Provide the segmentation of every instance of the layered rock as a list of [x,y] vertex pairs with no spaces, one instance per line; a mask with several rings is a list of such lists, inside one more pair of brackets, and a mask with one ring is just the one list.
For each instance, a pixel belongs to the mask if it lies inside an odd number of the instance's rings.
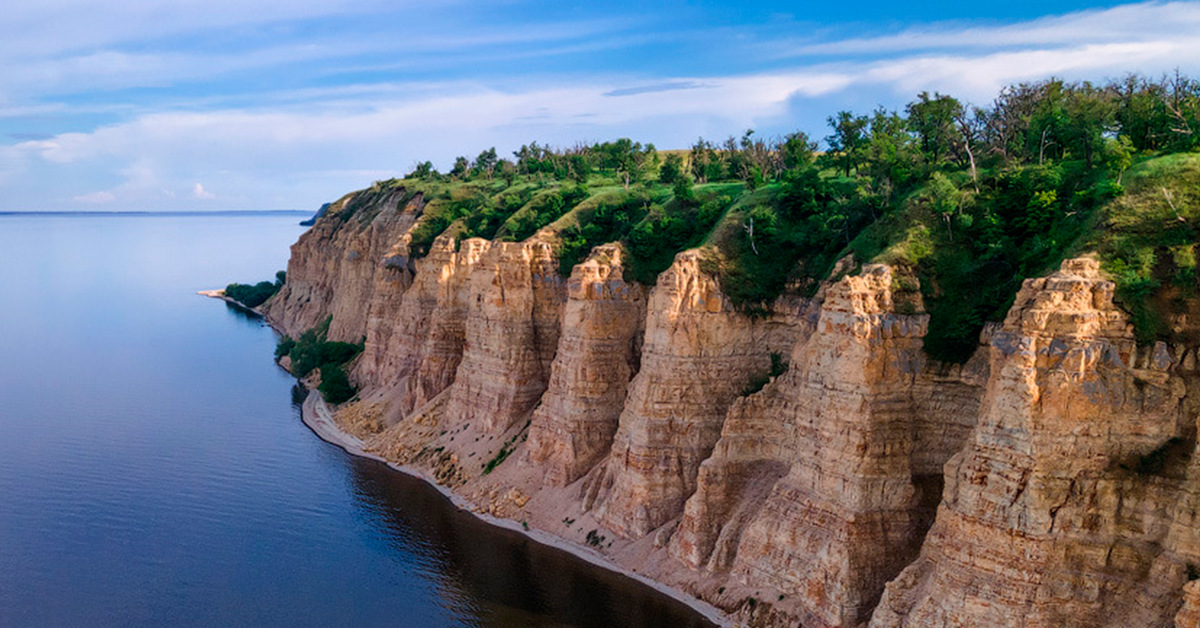
[[574,268],[568,282],[568,299],[564,309],[561,335],[546,391],[532,417],[526,460],[543,471],[545,484],[563,487],[581,477],[609,452],[626,396],[627,385],[638,367],[640,333],[645,309],[645,290],[638,284],[625,282],[623,278],[623,250],[618,244],[596,247],[589,259]]
[[470,281],[463,356],[443,412],[458,422],[481,425],[486,432],[501,433],[519,421],[526,420],[546,389],[561,327],[561,317],[566,295],[565,283],[557,273],[557,262],[550,242],[535,239],[521,243],[494,243],[473,268]]
[[672,266],[660,275],[648,301],[640,370],[632,382],[610,455],[589,477],[585,500],[606,527],[626,537],[640,537],[680,514],[685,500],[695,490],[696,471],[718,440],[727,408],[753,380],[769,370],[771,352],[786,352],[794,342],[797,326],[786,311],[760,321],[738,312],[721,292],[714,278],[702,271],[700,251],[680,252]]
[[729,571],[740,581],[779,590],[804,625],[854,626],[867,618],[886,581],[901,570],[916,552],[932,511],[923,469],[946,447],[918,454],[918,411],[926,412],[926,424],[970,422],[979,403],[970,382],[958,379],[963,395],[943,402],[943,412],[935,412],[917,384],[930,377],[921,346],[928,318],[914,289],[895,290],[913,282],[896,278],[887,266],[870,266],[860,276],[843,278],[826,291],[814,332],[793,351],[791,369],[761,393],[735,404],[727,419],[720,443],[701,467],[699,483],[669,549],[689,566],[715,572]]
[[[828,284],[812,300],[780,299],[765,316],[749,317],[732,306],[715,279],[701,270],[701,251],[682,252],[651,290],[623,280],[621,246],[600,246],[563,281],[549,230],[521,244],[439,236],[426,256],[410,260],[407,233],[423,210],[423,199],[401,192],[364,192],[342,199],[293,248],[287,285],[264,307],[272,322],[294,336],[332,316],[330,339],[366,342],[364,353],[350,368],[362,401],[342,407],[338,420],[355,425],[370,451],[423,470],[481,510],[522,520],[609,553],[618,562],[705,597],[753,623],[821,625],[1063,625],[1196,626],[1200,612],[1200,456],[1195,455],[1200,388],[1195,347],[1138,346],[1095,261],[1071,260],[1050,277],[1026,282],[1004,324],[985,330],[982,350],[966,365],[930,364],[921,349],[927,321],[913,278],[881,265]],[[791,363],[787,372],[767,382],[773,361]]]
[[1185,397],[1195,373],[1181,373],[1179,353],[1163,345],[1139,349],[1127,318],[1112,302],[1113,284],[1101,277],[1093,259],[1065,261],[1059,273],[1025,282],[1004,324],[991,340],[991,373],[978,425],[967,447],[947,464],[943,503],[919,558],[889,585],[872,621],[872,626],[983,625],[1060,626],[1073,625],[1156,626],[1169,624],[1179,608],[1188,555],[1195,551],[1197,528],[1172,525],[1173,520],[1195,521],[1195,501],[1186,498],[1195,482],[1195,401]]
[[297,336],[332,316],[329,339],[358,343],[367,333],[369,304],[373,301],[377,280],[391,291],[402,292],[409,282],[402,269],[396,269],[381,262],[421,215],[425,204],[421,195],[411,195],[402,189],[388,192],[362,191],[349,195],[330,206],[325,215],[292,246],[285,286],[261,308],[271,321],[290,336]]
[[[459,243],[450,235],[443,235],[434,240],[427,255],[410,264],[416,269],[411,286],[405,291],[387,333],[381,323],[375,335],[369,334],[363,356],[356,370],[358,385],[391,399],[393,422],[424,405],[453,383],[464,350],[469,304],[471,300],[471,274],[490,247],[490,243],[480,239],[472,239]],[[389,263],[391,255],[383,261]]]

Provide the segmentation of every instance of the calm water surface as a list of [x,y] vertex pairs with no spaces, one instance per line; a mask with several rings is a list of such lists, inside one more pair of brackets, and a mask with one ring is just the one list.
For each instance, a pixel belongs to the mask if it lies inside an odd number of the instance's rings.
[[0,215],[0,596],[0,626],[252,625],[545,626],[707,626],[691,610],[644,587],[459,513],[431,488],[370,461],[354,458],[316,438],[299,420],[300,389],[270,361],[276,337],[270,329],[218,302],[194,295],[197,290],[269,278],[286,265],[288,247],[302,232],[297,215],[160,216]]

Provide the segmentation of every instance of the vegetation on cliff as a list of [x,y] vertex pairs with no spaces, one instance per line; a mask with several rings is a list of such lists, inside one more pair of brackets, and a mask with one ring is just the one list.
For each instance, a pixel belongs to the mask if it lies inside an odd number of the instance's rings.
[[287,356],[290,361],[290,373],[299,378],[307,377],[315,370],[320,372],[320,382],[318,389],[329,403],[342,403],[354,397],[358,393],[350,382],[343,366],[359,355],[363,349],[363,343],[353,343],[330,341],[326,339],[332,317],[328,317],[319,325],[305,332],[295,339],[285,336],[280,339],[276,347],[275,354],[277,360]]
[[679,251],[704,245],[707,270],[717,275],[727,297],[748,312],[762,312],[785,290],[810,294],[835,270],[854,273],[865,263],[880,261],[907,267],[919,280],[931,321],[925,349],[936,359],[961,362],[973,352],[983,323],[1003,317],[1022,281],[1053,269],[1065,256],[1094,250],[1118,285],[1118,300],[1133,313],[1139,339],[1147,341],[1171,336],[1170,318],[1197,289],[1195,231],[1199,224],[1200,144],[1200,82],[1178,75],[1155,79],[1132,76],[1102,85],[1051,80],[1007,87],[988,106],[973,107],[947,95],[923,92],[901,111],[876,110],[867,115],[843,110],[829,117],[825,153],[803,131],[770,140],[750,131],[717,144],[701,139],[686,151],[663,151],[628,139],[556,149],[532,143],[501,159],[493,147],[472,158],[460,157],[445,175],[425,161],[403,179],[384,180],[330,208],[328,219],[345,220],[383,194],[421,195],[425,210],[410,235],[410,255],[421,257],[438,234],[520,241],[539,233],[554,241],[564,276],[597,245],[618,240],[627,248],[627,278],[650,284]]
[[227,285],[224,291],[225,296],[249,308],[256,308],[279,291],[286,279],[286,271],[277,271],[275,282],[263,281],[253,285],[234,283]]

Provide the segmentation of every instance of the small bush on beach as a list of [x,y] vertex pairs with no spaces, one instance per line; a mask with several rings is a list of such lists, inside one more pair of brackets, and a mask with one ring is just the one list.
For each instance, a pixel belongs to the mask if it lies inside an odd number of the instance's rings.
[[354,397],[357,393],[345,372],[344,366],[356,357],[364,349],[364,342],[352,343],[325,340],[332,317],[327,317],[321,324],[305,332],[297,339],[286,337],[281,338],[277,345],[275,353],[277,359],[287,356],[291,359],[290,372],[298,378],[305,378],[315,370],[319,370],[321,377],[321,384],[317,388],[330,403],[342,403]]
[[348,401],[357,394],[355,387],[351,385],[345,372],[341,365],[333,363],[328,363],[320,366],[321,382],[318,389],[328,403],[339,404]]
[[286,271],[277,271],[275,282],[263,281],[253,285],[234,283],[227,285],[224,291],[225,296],[236,301],[249,308],[258,307],[282,288],[286,278]]

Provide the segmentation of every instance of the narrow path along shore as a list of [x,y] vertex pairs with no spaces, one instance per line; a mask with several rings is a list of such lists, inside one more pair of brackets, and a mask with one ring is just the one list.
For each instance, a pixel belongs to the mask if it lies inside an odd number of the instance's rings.
[[[686,605],[716,625],[726,627],[736,625],[723,611],[678,589],[666,585],[617,565],[601,554],[591,549],[538,529],[526,529],[514,520],[499,518],[481,511],[472,504],[440,484],[431,476],[419,469],[395,463],[375,454],[365,451],[363,440],[342,430],[333,419],[333,411],[318,391],[309,387],[309,392],[302,406],[302,419],[305,425],[322,440],[339,447],[349,454],[381,462],[396,471],[421,480],[442,494],[456,507],[491,525],[521,534],[536,542],[568,553],[593,565],[632,579]],[[223,290],[201,290],[198,295],[221,300],[260,315],[277,331],[273,323],[255,308],[249,308],[237,301],[226,296]]]
[[240,302],[225,295],[225,291],[221,289],[215,289],[213,290],[202,290],[197,292],[198,295],[221,300],[238,308],[255,314],[266,319],[265,315],[257,308],[250,307]]

